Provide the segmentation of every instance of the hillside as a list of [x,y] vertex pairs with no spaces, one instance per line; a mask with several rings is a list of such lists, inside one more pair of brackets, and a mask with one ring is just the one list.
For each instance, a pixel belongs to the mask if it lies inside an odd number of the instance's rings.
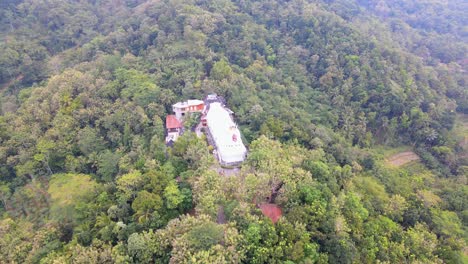
[[[466,117],[468,113],[467,66],[466,1],[388,0],[305,0],[283,1],[261,0],[166,0],[9,0],[0,2],[0,200],[0,263],[447,263],[467,263],[468,205],[466,138]],[[205,138],[188,131],[170,147],[166,147],[164,121],[175,102],[204,97],[213,92],[223,97],[233,112],[250,153],[240,169],[229,175],[220,172]],[[281,210],[282,217],[273,221],[261,213],[266,202]],[[387,166],[402,149],[412,157],[413,162]]]

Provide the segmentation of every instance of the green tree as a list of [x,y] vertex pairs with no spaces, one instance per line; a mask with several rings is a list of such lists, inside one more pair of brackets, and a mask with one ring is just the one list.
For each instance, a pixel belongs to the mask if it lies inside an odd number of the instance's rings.
[[437,240],[437,236],[429,231],[427,226],[423,224],[419,223],[406,231],[404,243],[409,250],[409,254],[408,258],[412,261],[418,261],[427,263],[431,262],[436,263],[439,261],[436,255],[434,254],[438,244]]
[[129,173],[121,176],[116,180],[117,186],[121,193],[121,197],[126,201],[130,201],[134,199],[137,194],[137,193],[143,186],[145,182],[145,177],[142,176],[141,172],[137,171],[133,171]]
[[164,196],[166,203],[166,207],[169,209],[174,209],[176,208],[183,202],[184,198],[183,194],[182,194],[177,185],[175,181],[171,181],[166,187],[164,191]]
[[115,153],[109,150],[106,150],[98,154],[97,174],[100,176],[103,181],[110,181],[114,178],[118,171],[118,163],[121,157],[119,153]]
[[225,59],[221,59],[215,63],[214,64],[210,72],[210,76],[214,79],[220,81],[222,80],[230,77],[232,73],[232,70],[228,63]]
[[98,133],[95,129],[89,127],[85,127],[85,128],[79,131],[77,137],[77,143],[80,150],[84,155],[89,155],[92,153],[97,153],[105,149],[106,145],[104,140]]
[[150,193],[145,190],[138,192],[132,204],[132,208],[135,212],[135,216],[139,223],[143,223],[149,220],[153,216],[155,216],[162,207],[163,206],[163,202],[162,198],[158,195]]

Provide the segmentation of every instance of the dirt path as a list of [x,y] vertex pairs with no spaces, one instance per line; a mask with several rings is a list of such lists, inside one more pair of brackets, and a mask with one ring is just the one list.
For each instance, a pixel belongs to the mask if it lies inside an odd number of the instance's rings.
[[415,153],[411,151],[405,151],[407,152],[402,152],[394,155],[390,157],[386,160],[387,164],[398,167],[403,165],[412,161],[415,161],[420,159],[418,155]]
[[226,222],[226,217],[224,212],[224,208],[223,206],[219,206],[218,208],[217,215],[217,223],[220,224],[225,224]]

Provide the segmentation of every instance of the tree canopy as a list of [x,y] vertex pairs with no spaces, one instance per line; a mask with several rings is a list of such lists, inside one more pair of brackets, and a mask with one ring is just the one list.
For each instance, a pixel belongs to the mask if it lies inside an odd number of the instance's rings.
[[[166,0],[83,1],[61,0],[5,0],[0,5],[0,209],[0,263],[414,263],[466,263],[468,215],[468,151],[466,141],[468,119],[466,1],[384,0],[280,0]],[[249,151],[246,161],[237,169],[219,166],[205,137],[189,131],[199,120],[198,114],[187,117],[184,134],[169,148],[164,141],[164,121],[175,102],[204,97],[216,92],[232,111]],[[260,210],[262,203],[281,207],[282,217],[275,223]],[[403,165],[392,165],[388,157],[409,152],[417,158]]]

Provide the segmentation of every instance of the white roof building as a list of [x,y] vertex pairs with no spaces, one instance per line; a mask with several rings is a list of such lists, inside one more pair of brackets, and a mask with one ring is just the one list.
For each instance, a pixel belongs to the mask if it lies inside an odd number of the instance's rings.
[[220,163],[226,165],[239,163],[245,160],[247,150],[242,141],[240,132],[237,126],[233,121],[230,115],[231,111],[227,109],[218,102],[214,102],[209,105],[209,108],[206,117],[207,125],[212,138],[215,143],[218,157]]

